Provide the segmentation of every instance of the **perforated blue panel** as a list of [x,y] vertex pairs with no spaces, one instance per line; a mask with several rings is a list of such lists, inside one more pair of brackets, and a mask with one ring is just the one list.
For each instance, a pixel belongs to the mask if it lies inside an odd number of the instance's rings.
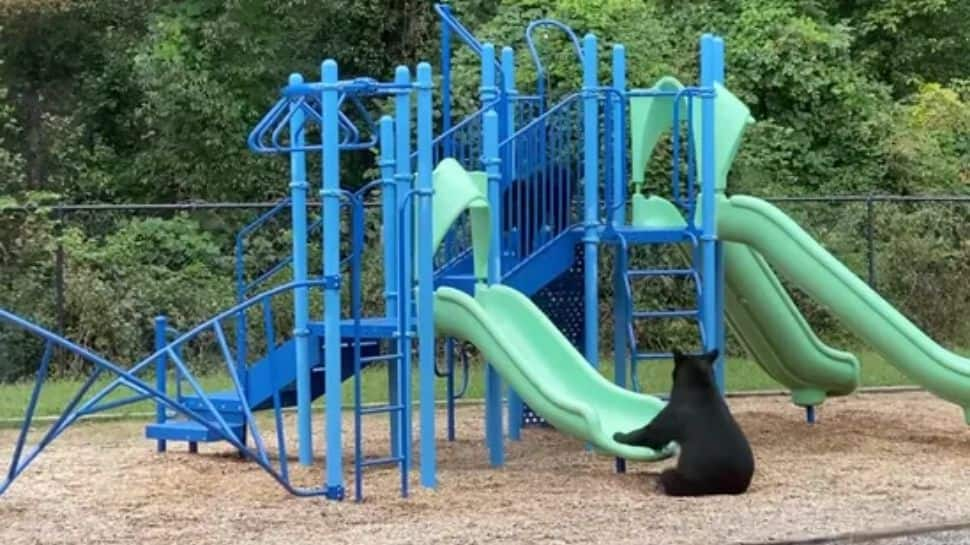
[[[566,272],[532,297],[536,304],[564,334],[578,350],[582,351],[585,343],[583,276],[584,263],[582,246],[578,244],[575,250],[576,254],[573,264]],[[532,426],[549,426],[543,419],[525,404],[522,419],[523,427]]]

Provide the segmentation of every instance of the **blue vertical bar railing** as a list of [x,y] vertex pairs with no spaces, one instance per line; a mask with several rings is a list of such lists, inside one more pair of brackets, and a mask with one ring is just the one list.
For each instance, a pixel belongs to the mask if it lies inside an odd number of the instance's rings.
[[[521,127],[500,145],[500,155],[516,157],[515,178],[503,180],[503,203],[501,222],[507,252],[515,253],[519,259],[503,270],[503,274],[508,274],[544,245],[582,221],[581,212],[574,206],[577,201],[579,185],[582,179],[583,156],[582,98],[578,94],[568,97],[548,111]],[[537,150],[546,144],[545,164],[539,164]]]

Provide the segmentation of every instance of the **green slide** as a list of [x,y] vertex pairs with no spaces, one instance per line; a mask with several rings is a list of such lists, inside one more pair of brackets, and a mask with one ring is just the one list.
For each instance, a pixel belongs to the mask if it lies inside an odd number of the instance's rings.
[[[476,285],[474,297],[454,288],[440,287],[435,291],[434,320],[436,329],[440,334],[469,341],[477,347],[510,387],[514,389],[529,406],[560,431],[589,442],[599,451],[634,460],[656,460],[674,455],[673,447],[658,451],[616,443],[611,439],[614,432],[633,430],[652,420],[665,404],[657,398],[632,392],[614,384],[599,373],[527,296],[509,287],[481,282]],[[490,246],[490,218],[486,191],[487,181],[483,172],[466,172],[454,159],[444,159],[434,170],[433,247],[437,248],[452,224],[466,212],[470,217],[475,277],[484,280],[486,276]]]
[[935,342],[826,250],[781,210],[767,202],[750,196],[721,197],[718,205],[719,235],[723,240],[744,245],[758,252],[779,272],[836,315],[851,330],[910,378],[940,397],[964,408],[965,415],[970,423],[970,360],[950,352]]
[[[792,391],[793,402],[800,405],[818,405],[829,395],[846,395],[855,389],[859,381],[859,364],[852,354],[829,347],[818,338],[771,269],[759,254],[743,244],[725,243],[724,255],[725,273],[725,314],[729,326],[746,350],[772,378]],[[686,226],[679,210],[669,201],[655,196],[647,198],[640,195],[633,195],[631,224],[643,228],[674,228]],[[718,214],[719,230],[731,230],[733,222],[746,221],[743,215]],[[685,261],[691,260],[686,247],[681,247]]]
[[[759,253],[743,244],[724,243],[726,321],[732,331],[749,353],[771,377],[792,391],[793,402],[800,405],[818,405],[829,395],[844,395],[852,392],[859,384],[859,364],[854,356],[828,346],[817,337],[771,269]],[[668,132],[672,123],[673,99],[669,96],[631,98],[632,175],[634,187],[632,224],[642,227],[668,228],[684,226],[685,222],[679,210],[667,200],[654,196],[648,198],[641,195],[647,164],[662,134]],[[723,86],[717,84],[715,116],[717,128],[715,158],[716,188],[719,193],[726,189],[728,174],[747,126],[754,121],[747,106]],[[717,214],[719,232],[731,232],[748,219],[742,214]],[[684,85],[669,76],[658,81],[653,88],[660,91],[680,91]],[[699,135],[701,114],[694,115],[694,136]],[[685,259],[691,258],[683,247]],[[693,107],[700,108],[696,100]],[[694,145],[700,149],[700,141]]]
[[437,332],[466,340],[475,345],[503,378],[525,401],[529,406],[560,431],[589,442],[600,451],[633,460],[654,460],[670,456],[672,452],[625,445],[612,441],[614,432],[633,430],[652,420],[665,404],[655,397],[632,392],[616,385],[598,372],[544,314],[524,294],[502,285],[485,286],[479,284],[474,298],[459,290],[441,286],[436,292],[434,313]]

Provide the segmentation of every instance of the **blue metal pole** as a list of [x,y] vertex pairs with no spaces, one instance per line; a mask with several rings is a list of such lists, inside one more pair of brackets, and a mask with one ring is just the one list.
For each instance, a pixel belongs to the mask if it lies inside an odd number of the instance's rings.
[[[702,275],[703,287],[701,295],[701,315],[705,333],[706,350],[717,348],[723,353],[723,346],[719,346],[719,330],[718,323],[723,321],[723,313],[718,312],[718,290],[723,288],[723,284],[718,277],[716,260],[717,250],[716,199],[715,193],[716,179],[715,156],[715,104],[713,98],[701,98],[701,151],[702,161],[701,178],[702,220],[700,241],[702,258]],[[710,88],[714,82],[715,74],[713,69],[718,64],[716,47],[713,35],[705,34],[701,39],[701,86]],[[723,360],[716,365],[721,369],[715,373],[719,388],[723,391]]]
[[436,486],[435,404],[435,365],[436,349],[433,316],[434,301],[433,297],[432,196],[432,181],[433,157],[432,153],[433,121],[432,73],[430,63],[420,63],[417,67],[417,146],[418,164],[417,181],[419,214],[419,234],[417,238],[418,272],[418,306],[417,310],[419,345],[420,403],[420,477],[422,486],[432,488]]
[[[491,218],[491,240],[488,273],[488,284],[496,284],[501,282],[501,253],[500,240],[501,230],[499,205],[500,201],[501,161],[498,154],[498,146],[499,116],[493,109],[485,113],[483,121],[484,163],[488,180],[488,194]],[[502,427],[502,385],[500,377],[494,368],[489,364],[486,374],[486,441],[489,447],[490,461],[493,466],[502,466],[504,462],[504,451]]]
[[[294,319],[295,359],[297,391],[297,416],[299,463],[305,466],[311,465],[313,461],[313,439],[311,405],[312,400],[311,387],[311,374],[309,352],[309,297],[308,290],[305,286],[294,289]],[[306,282],[308,275],[307,196],[309,186],[307,178],[305,152],[295,150],[290,153],[291,173],[291,204],[293,255],[293,282]],[[302,148],[305,142],[304,125],[304,112],[296,106],[290,120],[290,132],[293,148]],[[291,85],[303,83],[303,76],[294,73],[288,80]]]
[[[489,283],[501,283],[501,217],[499,184],[501,179],[498,144],[499,140],[499,116],[493,109],[485,114],[483,122],[483,165],[488,175],[488,194],[491,218],[491,237],[488,278]],[[502,380],[493,366],[487,365],[486,372],[486,440],[489,449],[490,461],[493,466],[500,466],[504,464],[504,455],[502,411]],[[493,44],[487,43],[482,46],[481,67],[482,74],[480,95],[483,105],[497,99],[495,59],[495,49]]]
[[[397,185],[394,178],[396,165],[395,156],[395,148],[394,119],[385,115],[379,120],[380,148],[379,166],[381,175],[383,237],[384,247],[385,303],[385,315],[389,318],[398,317],[398,301],[397,284],[398,280],[397,249]],[[394,405],[398,404],[399,398],[398,391],[399,361],[387,365],[388,381],[388,394],[389,404]],[[400,456],[400,414],[390,413],[390,456]]]
[[[167,343],[166,333],[167,331],[167,320],[165,316],[156,316],[154,323],[154,339],[155,351],[157,352],[163,349]],[[156,388],[159,392],[166,393],[167,371],[167,356],[163,351],[156,359]],[[166,421],[166,408],[164,404],[156,400],[156,424],[164,424]],[[157,452],[161,453],[166,451],[167,445],[166,440],[157,440]]]
[[[625,166],[626,150],[624,144],[625,118],[626,66],[625,47],[620,44],[614,44],[612,52],[612,77],[613,89],[617,92],[613,96],[613,124],[612,175],[612,198],[614,209],[610,218],[615,228],[625,224],[625,205],[626,187]],[[626,248],[622,245],[616,245],[616,258],[614,263],[613,280],[614,303],[613,308],[614,330],[614,381],[619,386],[626,387],[627,343],[626,333],[628,329],[626,309],[630,303],[626,298],[625,279],[627,268]],[[616,457],[615,464],[616,470],[621,473],[626,471],[625,459]]]
[[398,225],[399,255],[391,266],[395,267],[399,287],[398,300],[400,325],[398,353],[402,356],[397,360],[397,365],[389,367],[389,390],[392,404],[402,404],[404,408],[398,420],[397,446],[393,454],[403,456],[402,489],[407,485],[406,476],[409,471],[412,439],[410,391],[411,387],[411,318],[413,314],[412,295],[412,232],[413,204],[407,199],[412,186],[410,142],[411,144],[411,107],[410,94],[411,76],[408,67],[400,66],[395,71],[395,82],[400,90],[395,97],[396,196],[398,217],[394,219]]
[[[514,52],[511,47],[503,47],[501,57],[501,61],[506,109],[505,113],[507,134],[505,134],[503,140],[515,133],[515,99],[517,92],[515,85],[515,63]],[[523,414],[523,402],[520,396],[509,387],[508,394],[508,434],[511,440],[520,440]],[[505,146],[502,166],[508,179],[514,178],[516,166],[514,153],[516,148],[513,144]],[[504,211],[509,214],[512,211]]]
[[382,233],[384,244],[384,278],[385,316],[392,317],[397,314],[396,271],[394,265],[396,258],[396,210],[397,199],[394,178],[395,167],[394,146],[394,120],[389,116],[383,116],[379,122],[380,148],[379,166],[381,178],[382,210]]
[[598,368],[598,245],[599,239],[597,230],[599,226],[598,216],[599,150],[599,119],[597,71],[597,37],[588,33],[583,40],[583,92],[584,142],[584,258],[585,356],[592,365]]
[[[723,242],[717,240],[715,230],[714,254],[713,258],[714,264],[712,276],[714,283],[704,288],[713,290],[713,342],[720,352],[715,367],[715,378],[718,388],[722,394],[726,391],[725,371],[726,353],[726,329],[724,317],[724,295],[725,277],[723,251]],[[713,87],[714,83],[724,84],[725,76],[725,45],[722,38],[708,34],[701,38],[701,84],[705,87]],[[704,156],[705,171],[710,167],[711,186],[704,185],[704,212],[711,211],[711,216],[715,215],[716,198],[706,199],[706,195],[714,195],[713,185],[718,175],[713,157]],[[711,132],[713,139],[714,123],[714,108],[713,99],[705,99],[704,105],[710,104]],[[711,154],[714,154],[715,144],[711,143]],[[716,216],[710,220],[716,228]],[[708,115],[705,109],[704,116],[706,125]]]
[[[625,203],[626,191],[625,164],[626,152],[624,144],[625,119],[626,65],[625,49],[623,45],[617,44],[613,46],[612,67],[613,88],[618,94],[614,96],[613,115],[613,148],[612,152],[613,170],[612,186],[614,210],[611,219],[614,226],[619,227],[625,223]],[[625,279],[627,255],[620,255],[624,249],[618,245],[616,262],[614,266],[614,297],[618,299],[613,306],[614,316],[614,367],[615,383],[623,387],[626,385],[626,365],[627,361],[626,346],[627,321]]]
[[334,60],[328,59],[321,64],[323,117],[322,138],[322,168],[323,186],[320,192],[324,215],[323,248],[325,331],[325,343],[324,350],[326,397],[325,401],[326,423],[326,476],[327,496],[332,499],[342,499],[344,494],[342,464],[342,457],[341,342],[340,329],[341,307],[340,268],[340,210],[341,199],[340,188],[338,106],[339,102],[338,77],[338,66]]

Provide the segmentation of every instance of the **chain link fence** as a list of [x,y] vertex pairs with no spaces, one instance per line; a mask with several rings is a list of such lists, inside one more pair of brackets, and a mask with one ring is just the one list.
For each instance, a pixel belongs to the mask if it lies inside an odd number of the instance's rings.
[[[277,203],[191,203],[147,205],[68,205],[43,208],[4,208],[0,213],[0,306],[66,335],[114,360],[131,361],[151,350],[153,316],[164,312],[179,329],[198,323],[235,303],[236,232]],[[970,346],[970,294],[970,196],[921,197],[872,196],[868,197],[800,197],[771,199],[839,259],[936,340],[953,349]],[[291,252],[290,217],[286,209],[246,239],[246,280],[252,279]],[[39,349],[17,334],[0,327],[0,383],[23,378],[35,369]],[[365,301],[369,311],[379,311],[383,292],[379,242],[380,209],[369,207],[367,217],[368,240],[373,245],[364,261]],[[860,345],[827,311],[789,285],[799,306],[822,337],[847,348]],[[604,324],[603,347],[613,345],[608,319]],[[607,264],[601,284],[606,292],[610,283]],[[289,319],[282,299],[279,320]],[[284,268],[277,284],[289,278]],[[319,209],[312,205],[311,222]],[[69,374],[70,361],[61,366]],[[691,336],[690,331],[670,334]]]

